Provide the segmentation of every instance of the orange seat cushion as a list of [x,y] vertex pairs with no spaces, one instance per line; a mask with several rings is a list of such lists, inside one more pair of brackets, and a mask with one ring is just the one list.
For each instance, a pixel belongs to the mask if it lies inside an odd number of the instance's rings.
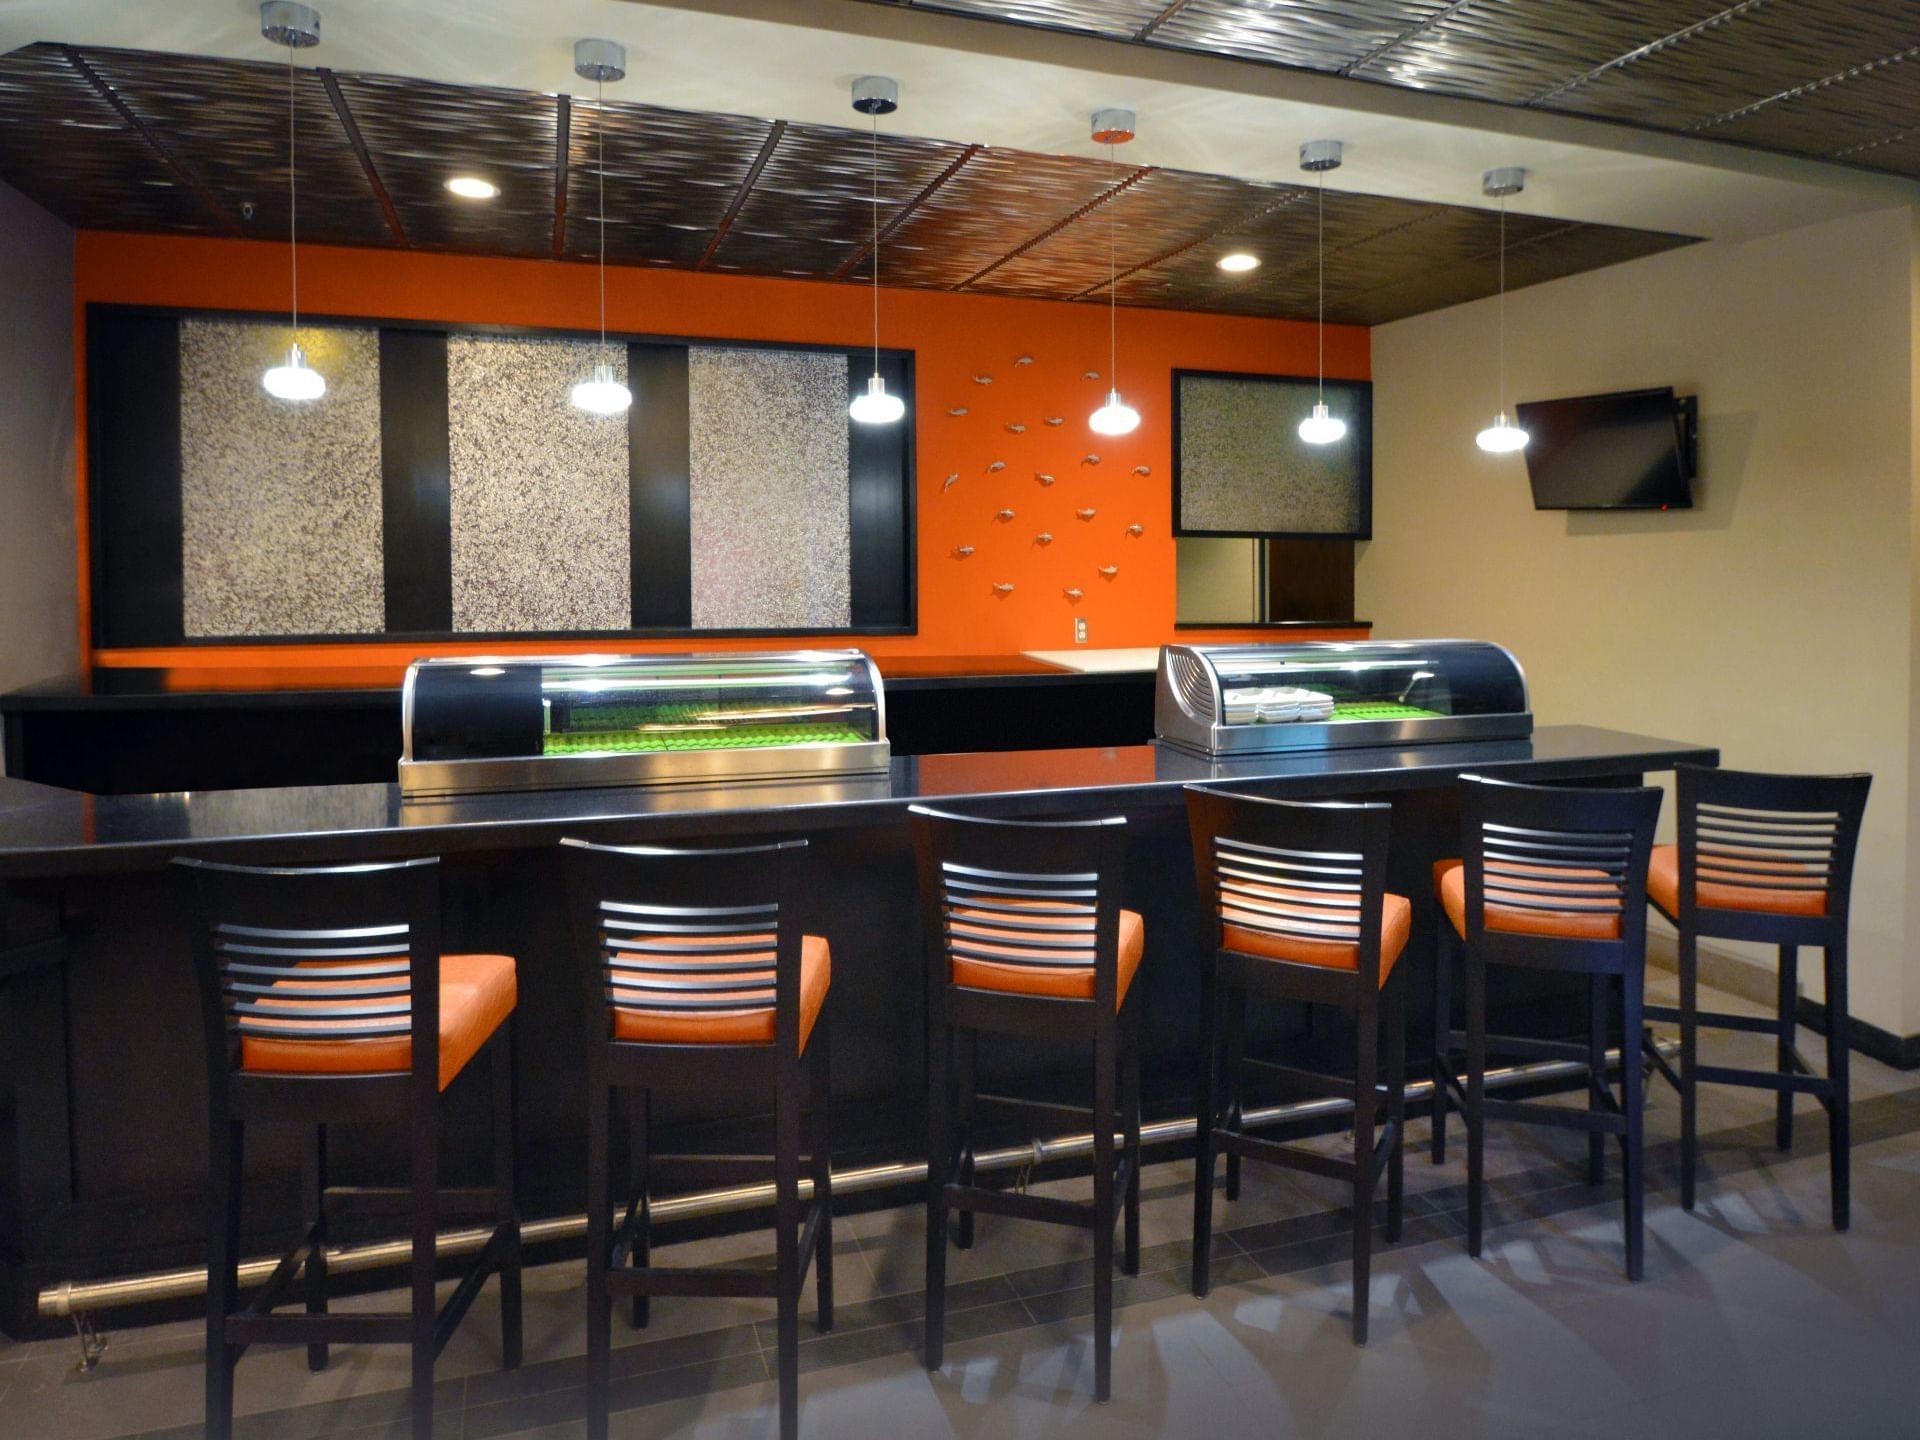
[[[1002,964],[970,957],[954,956],[951,960],[952,982],[959,987],[1052,998],[1093,999],[1096,975],[1092,966],[1079,967]],[[1139,913],[1122,909],[1118,915],[1117,938],[1116,1007],[1125,1000],[1144,953],[1144,924]],[[1020,932],[992,931],[992,915],[955,910],[955,918],[972,921],[968,938],[973,948],[1015,955],[1046,955],[1051,952],[1020,948]],[[1042,923],[1057,919],[1062,925],[1087,923],[1091,912],[1036,912],[1034,918]]]
[[[1715,882],[1702,878],[1697,881],[1697,903],[1699,907],[1817,918],[1827,914],[1827,896],[1825,890],[1781,890]],[[1647,885],[1649,897],[1671,918],[1679,915],[1679,858],[1677,845],[1656,846],[1650,856]],[[1742,868],[1752,868],[1756,879],[1768,878],[1765,872],[1769,869],[1783,878],[1807,878],[1818,874],[1797,862],[1768,861],[1764,852],[1756,852],[1752,861],[1740,861]]]
[[[730,982],[761,982],[765,989],[742,993],[743,1008],[692,1012],[616,1007],[613,1013],[613,1038],[617,1041],[662,1044],[752,1045],[773,1043],[775,1036],[774,988],[776,983],[772,948],[762,956],[749,955],[732,958],[747,960],[764,958],[768,969],[726,976]],[[799,1012],[799,1047],[803,1053],[830,989],[832,968],[829,944],[822,936],[802,935]]]
[[[1503,905],[1490,899],[1485,908],[1485,928],[1490,931],[1565,939],[1616,940],[1620,937],[1620,916],[1617,911],[1595,912],[1576,910],[1532,910]],[[1463,861],[1456,859],[1438,862],[1434,868],[1436,890],[1449,920],[1458,934],[1466,934],[1466,903]],[[1538,875],[1541,881],[1561,888],[1568,882],[1606,882],[1605,872],[1591,869],[1545,866],[1512,866]],[[1525,881],[1510,873],[1501,878],[1501,888],[1512,892],[1529,889]],[[1604,894],[1596,889],[1595,900],[1612,900],[1610,888]],[[1553,889],[1551,899],[1568,899],[1563,889]]]
[[[517,1001],[516,964],[510,956],[480,954],[442,956],[440,963],[439,1032],[439,1088],[443,1091],[514,1011]],[[347,1040],[288,1039],[246,1034],[241,1041],[241,1071],[264,1074],[362,1074],[410,1071],[412,1064],[412,1040],[409,1035]],[[262,1004],[284,1004],[290,1019],[310,1020],[313,1011],[350,1002],[309,999],[275,1002],[268,998]],[[266,1016],[248,1016],[250,1025],[272,1024]]]
[[[1264,908],[1244,895],[1235,895],[1229,904],[1223,905],[1221,943],[1224,949],[1286,962],[1353,971],[1358,969],[1359,948],[1356,942],[1335,939],[1321,940],[1275,934],[1231,923],[1236,912],[1256,919]],[[1380,948],[1380,982],[1384,984],[1408,943],[1411,929],[1411,907],[1408,899],[1389,892],[1383,896]],[[1257,886],[1259,893],[1277,902],[1312,900],[1315,892],[1292,890],[1283,886]],[[1273,913],[1284,916],[1289,923],[1313,924],[1313,912],[1275,904]]]

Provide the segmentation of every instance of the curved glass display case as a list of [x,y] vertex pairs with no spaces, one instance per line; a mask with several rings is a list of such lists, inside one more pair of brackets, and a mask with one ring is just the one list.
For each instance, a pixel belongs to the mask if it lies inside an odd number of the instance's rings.
[[1517,660],[1501,646],[1476,640],[1370,641],[1257,645],[1172,645],[1162,650],[1156,687],[1156,734],[1164,742],[1201,755],[1218,756],[1350,746],[1395,745],[1527,737],[1533,730],[1526,681]]
[[403,751],[398,773],[403,796],[420,798],[500,791],[820,777],[886,772],[889,760],[882,681],[870,658],[856,650],[732,654],[441,658],[416,661],[408,670],[402,691]]

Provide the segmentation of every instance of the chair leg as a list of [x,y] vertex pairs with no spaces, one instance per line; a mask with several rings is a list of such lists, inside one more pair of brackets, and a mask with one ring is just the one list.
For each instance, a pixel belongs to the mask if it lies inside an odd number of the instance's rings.
[[1832,1094],[1828,1103],[1830,1122],[1830,1172],[1832,1192],[1832,1224],[1837,1232],[1850,1228],[1850,1155],[1851,1145],[1850,1028],[1846,945],[1842,940],[1828,947],[1825,953],[1825,998],[1827,1009],[1827,1065]]
[[[651,1090],[636,1089],[627,1092],[629,1144],[629,1166],[631,1193],[638,1203],[630,1254],[631,1269],[645,1269],[650,1262],[650,1231],[651,1227],[650,1166]],[[636,1295],[631,1298],[631,1323],[635,1329],[645,1329],[650,1322],[650,1296]]]
[[1352,1332],[1355,1345],[1365,1345],[1368,1335],[1371,1254],[1376,1173],[1373,1166],[1378,1098],[1380,1013],[1377,996],[1361,996],[1356,1011],[1356,1059],[1353,1132],[1352,1239]]
[[1201,1060],[1197,1077],[1196,1138],[1191,1288],[1195,1298],[1205,1298],[1210,1288],[1211,1225],[1216,1153],[1214,1139],[1217,1116],[1217,1107],[1220,1031],[1220,1008],[1215,964],[1208,963],[1203,973]]
[[[1226,1117],[1223,1128],[1236,1134],[1241,1131],[1243,1114],[1243,1065],[1246,1007],[1246,992],[1236,987],[1226,993],[1227,1049],[1225,1076]],[[1241,1155],[1229,1153],[1226,1160],[1225,1196],[1230,1202],[1238,1199],[1241,1193],[1242,1171]]]
[[832,1232],[831,1126],[831,1056],[829,1018],[822,1014],[809,1041],[809,1122],[808,1145],[813,1185],[813,1205],[821,1214],[814,1263],[818,1328],[822,1333],[832,1331],[834,1323],[834,1254]]
[[[958,1143],[959,1157],[955,1183],[970,1187],[975,1182],[974,1127],[976,1109],[978,1032],[972,1029],[962,1029],[955,1036]],[[958,1249],[970,1250],[974,1242],[976,1217],[972,1210],[961,1211],[953,1223],[955,1243]]]
[[410,1132],[412,1257],[411,1262],[411,1382],[410,1411],[412,1440],[432,1440],[436,1305],[439,1098],[437,1094],[415,1100]]
[[1433,1034],[1431,1151],[1432,1164],[1439,1165],[1445,1162],[1448,1119],[1453,1104],[1449,1084],[1451,1080],[1451,976],[1453,962],[1449,938],[1451,924],[1436,905]]
[[1388,1116],[1394,1131],[1394,1145],[1388,1157],[1388,1199],[1386,1237],[1390,1243],[1398,1243],[1402,1234],[1404,1205],[1404,1174],[1406,1106],[1406,985],[1404,972],[1397,966],[1386,987],[1386,1056]]
[[1696,1201],[1696,1174],[1698,1155],[1697,1124],[1698,1012],[1698,975],[1697,942],[1691,934],[1683,930],[1678,940],[1678,967],[1681,1050],[1680,1060],[1681,1202],[1683,1210],[1693,1211]]
[[216,1114],[210,1129],[210,1216],[205,1358],[205,1428],[207,1440],[229,1440],[232,1432],[235,1354],[227,1339],[227,1319],[238,1307],[238,1257],[244,1142],[243,1124]]
[[611,1315],[608,1275],[612,1251],[612,1192],[610,1166],[611,1092],[603,1077],[595,1075],[590,1083],[587,1125],[587,1369],[586,1434],[589,1440],[606,1440],[609,1426]]
[[798,1356],[801,1271],[799,1251],[801,1212],[798,1190],[802,1136],[801,1099],[797,1086],[780,1085],[775,1097],[775,1197],[777,1296],[777,1345],[776,1372],[781,1440],[796,1440],[798,1433]]
[[[1609,977],[1603,973],[1594,973],[1589,978],[1589,1018],[1588,1055],[1589,1113],[1604,1113],[1606,1099],[1611,1092],[1606,1059],[1608,1032],[1608,993]],[[1597,1130],[1588,1136],[1588,1184],[1596,1187],[1604,1182],[1606,1136]],[[1622,1056],[1623,1071],[1629,1062],[1625,1047]]]
[[1126,1004],[1121,1021],[1121,1123],[1128,1180],[1122,1200],[1124,1212],[1123,1270],[1128,1276],[1138,1276],[1140,1261],[1141,1066],[1142,1028],[1142,1010],[1137,996],[1132,996]]
[[[1792,1057],[1796,1038],[1798,985],[1798,951],[1796,946],[1780,945],[1779,950],[1777,1069],[1782,1076],[1793,1073]],[[1777,1097],[1776,1120],[1776,1146],[1783,1153],[1792,1148],[1794,1095],[1784,1089]]]
[[924,1363],[929,1372],[940,1369],[943,1363],[947,1228],[947,1208],[945,1194],[954,1138],[951,1126],[951,1071],[952,1033],[939,1017],[930,1015],[928,1034],[928,1100],[926,1260]]
[[[1644,1069],[1637,1059],[1623,1051],[1621,1070],[1621,1104],[1625,1119],[1623,1166],[1627,1268],[1629,1281],[1639,1281],[1644,1276],[1644,1132],[1645,1126]],[[1622,1034],[1627,1037],[1639,1037],[1644,1023],[1644,963],[1630,963],[1622,985]]]
[[1483,1211],[1485,1116],[1485,1082],[1487,1051],[1487,979],[1485,962],[1470,952],[1464,961],[1467,1044],[1467,1102],[1464,1115],[1467,1133],[1468,1249],[1471,1256],[1480,1257],[1483,1247]]
[[[306,1312],[310,1315],[325,1315],[328,1309],[327,1234],[324,1197],[327,1186],[327,1127],[323,1124],[315,1126],[303,1159],[303,1218],[312,1238],[312,1248],[305,1263]],[[308,1344],[308,1369],[313,1372],[323,1371],[328,1364],[329,1346],[323,1341]]]
[[1111,1398],[1111,1344],[1114,1268],[1113,1244],[1116,1215],[1114,1184],[1114,1140],[1116,1113],[1117,1043],[1118,1018],[1110,1014],[1098,1018],[1094,1046],[1093,1146],[1094,1280],[1094,1365],[1096,1401],[1105,1402]]
[[507,1241],[499,1272],[502,1331],[502,1368],[517,1369],[523,1353],[522,1271],[519,1216],[517,1206],[517,1026],[511,1017],[502,1034],[496,1037],[491,1049],[492,1109],[494,1152],[494,1182],[499,1198],[495,1222],[506,1231]]

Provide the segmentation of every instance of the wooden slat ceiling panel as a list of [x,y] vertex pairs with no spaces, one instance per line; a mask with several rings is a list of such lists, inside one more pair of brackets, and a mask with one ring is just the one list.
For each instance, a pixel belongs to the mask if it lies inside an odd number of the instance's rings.
[[[284,235],[288,227],[288,73],[285,66],[128,51],[89,50],[87,61],[144,123],[184,160],[248,235]],[[365,246],[391,243],[392,238],[372,189],[317,74],[304,65],[294,71],[301,237],[315,242]]]
[[1317,0],[1278,5],[1253,0],[1193,0],[1150,34],[1153,43],[1319,70],[1338,71],[1427,24],[1451,8],[1446,0],[1357,0],[1353,3]]
[[69,224],[83,228],[184,233],[227,233],[227,229],[168,168],[154,149],[87,82],[57,46],[37,45],[0,57],[0,177]]
[[[873,204],[873,136],[853,128],[795,125],[787,127],[713,258],[713,269],[804,276],[832,275],[870,245],[876,214],[883,226],[961,154],[962,146],[918,138],[881,135],[879,142],[879,205]],[[864,261],[848,274],[869,275]]]
[[913,214],[886,244],[881,273],[893,284],[935,288],[957,288],[1087,204],[1109,187],[1106,163],[1006,149],[984,150]]
[[1132,38],[1154,22],[1168,7],[1172,0],[916,0],[917,7],[981,16],[1052,28],[1076,30],[1115,37]]
[[[1106,298],[1110,218],[1122,304],[1311,319],[1317,300],[1314,189],[1136,167],[1126,156],[1053,156],[880,135],[881,276],[887,284],[1098,302]],[[338,73],[339,114],[316,73],[300,70],[302,237],[488,254],[592,257],[598,252],[598,111],[590,99],[572,105],[560,164],[561,102],[553,96]],[[0,175],[78,226],[285,238],[284,70],[281,66],[41,46],[0,58]],[[864,280],[876,211],[870,200],[871,131],[612,103],[605,108],[608,258],[615,263]],[[1374,324],[1493,291],[1498,220],[1495,212],[1328,191],[1326,293],[1328,318]],[[1515,216],[1509,223],[1516,286],[1688,243],[1684,238]],[[502,188],[491,203],[461,202],[443,189],[452,174],[480,174]],[[1252,275],[1225,276],[1214,262],[1230,248],[1249,248],[1264,261]],[[364,165],[351,144],[349,121],[368,147]],[[1885,147],[1904,161],[1920,146],[1903,141]]]
[[[552,240],[556,105],[552,97],[494,88],[454,86],[396,77],[338,75],[339,84],[412,244],[426,248],[472,250],[519,256],[549,254]],[[445,190],[446,179],[459,174],[479,175],[501,187],[499,196],[483,204],[458,201]],[[302,157],[302,188],[307,179]]]
[[[605,111],[606,153],[607,256],[612,263],[690,267],[699,263],[772,126],[770,121],[738,116],[720,116],[609,102]],[[597,256],[599,246],[596,111],[590,99],[575,103],[571,118],[565,251],[576,259]]]
[[[1186,238],[1204,236],[1231,225],[1266,201],[1276,189],[1226,177],[1157,169],[1084,218],[997,269],[973,287],[984,291],[1042,297],[1098,291],[1103,298],[1109,273],[1109,226],[1114,260],[1121,272],[1146,264]],[[1122,164],[1117,177],[1123,180],[1132,170]],[[1104,162],[1088,162],[1098,169]]]

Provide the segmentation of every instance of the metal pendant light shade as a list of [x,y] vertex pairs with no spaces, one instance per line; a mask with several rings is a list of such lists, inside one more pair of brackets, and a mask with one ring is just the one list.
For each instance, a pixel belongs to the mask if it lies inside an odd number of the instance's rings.
[[[1140,423],[1139,413],[1124,402],[1117,385],[1117,221],[1112,207],[1119,197],[1110,190],[1108,201],[1109,240],[1110,388],[1105,402],[1089,416],[1090,429],[1104,437],[1130,434]],[[1095,143],[1107,145],[1109,154],[1109,180],[1111,185],[1117,172],[1114,150],[1118,145],[1130,142],[1136,134],[1136,118],[1133,111],[1121,108],[1106,108],[1093,113],[1090,135]]]
[[604,82],[626,77],[626,47],[608,39],[586,38],[576,41],[574,48],[574,73],[596,84],[595,123],[599,245],[598,261],[600,358],[588,379],[575,384],[569,393],[572,406],[596,416],[621,415],[629,409],[633,400],[629,387],[619,379],[607,355],[605,282],[606,260],[605,155]]
[[1478,433],[1476,443],[1481,450],[1491,453],[1511,453],[1525,448],[1529,439],[1528,433],[1510,421],[1506,407],[1504,316],[1505,271],[1504,266],[1506,197],[1522,192],[1528,171],[1520,167],[1498,167],[1483,174],[1483,194],[1500,200],[1500,272],[1498,296],[1499,367],[1499,408],[1494,423]]
[[863,76],[852,81],[852,109],[872,120],[872,172],[871,205],[872,237],[870,251],[871,278],[873,367],[866,390],[851,400],[848,413],[853,422],[868,425],[891,424],[903,418],[905,410],[903,398],[888,394],[879,367],[879,276],[881,253],[878,184],[879,173],[878,118],[898,110],[898,84],[891,77]]
[[285,359],[262,374],[262,386],[271,397],[289,403],[307,403],[323,397],[327,388],[324,377],[308,365],[305,353],[298,342],[297,157],[297,120],[293,51],[318,45],[320,37],[320,15],[314,8],[286,0],[266,0],[260,7],[261,35],[271,42],[288,48],[288,71],[290,319],[291,340]]

